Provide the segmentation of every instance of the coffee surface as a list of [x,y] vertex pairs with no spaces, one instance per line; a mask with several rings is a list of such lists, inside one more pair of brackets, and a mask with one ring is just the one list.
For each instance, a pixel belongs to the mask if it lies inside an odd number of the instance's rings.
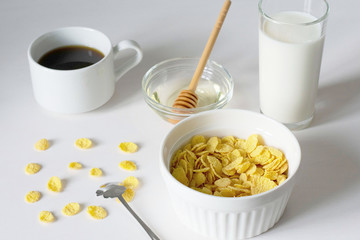
[[66,46],[54,49],[46,53],[39,59],[38,63],[43,66],[53,69],[62,70],[71,70],[83,68],[91,65],[99,61],[104,57],[103,53],[96,49],[84,46]]

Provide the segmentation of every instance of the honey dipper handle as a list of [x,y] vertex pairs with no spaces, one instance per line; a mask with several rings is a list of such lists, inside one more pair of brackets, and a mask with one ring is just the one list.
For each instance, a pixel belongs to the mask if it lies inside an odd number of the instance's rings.
[[227,14],[229,8],[231,4],[231,0],[225,0],[215,25],[213,29],[206,45],[204,49],[201,57],[198,64],[188,89],[194,92],[195,92],[196,88],[197,88],[198,82],[201,76],[211,52],[216,40],[222,26],[225,18]]

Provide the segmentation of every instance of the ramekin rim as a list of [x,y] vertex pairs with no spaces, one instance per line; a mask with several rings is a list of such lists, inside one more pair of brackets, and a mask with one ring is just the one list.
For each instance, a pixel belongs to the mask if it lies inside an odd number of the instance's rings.
[[[162,173],[162,177],[165,178],[165,177],[182,190],[187,192],[195,197],[203,198],[205,199],[212,200],[229,202],[236,201],[247,201],[260,198],[263,198],[271,194],[274,194],[284,188],[288,185],[291,179],[295,178],[300,167],[301,161],[301,150],[300,145],[297,139],[293,133],[284,125],[262,114],[247,110],[239,109],[216,109],[199,113],[183,120],[172,128],[165,136],[162,140],[160,146],[160,169]],[[272,189],[262,193],[254,195],[249,196],[237,197],[225,197],[215,196],[199,192],[181,183],[173,177],[168,169],[165,164],[165,160],[163,157],[163,147],[167,139],[172,132],[181,124],[185,123],[194,119],[202,117],[203,115],[212,114],[218,111],[240,111],[246,114],[251,114],[265,119],[277,125],[289,134],[289,135],[294,141],[298,155],[299,161],[292,175],[285,180],[282,184]]]

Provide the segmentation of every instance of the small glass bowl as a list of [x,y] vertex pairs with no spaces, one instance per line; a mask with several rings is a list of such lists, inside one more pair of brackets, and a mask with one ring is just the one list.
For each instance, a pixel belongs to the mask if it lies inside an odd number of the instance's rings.
[[175,108],[171,107],[181,90],[187,89],[198,64],[199,58],[176,58],[164,61],[157,64],[150,68],[144,76],[142,82],[142,87],[145,100],[148,105],[161,117],[165,120],[172,123],[176,123],[187,117],[200,112],[216,109],[221,109],[231,100],[233,92],[234,85],[232,77],[228,71],[221,65],[213,61],[209,60],[205,67],[199,82],[196,92],[199,99],[197,108],[185,109]]

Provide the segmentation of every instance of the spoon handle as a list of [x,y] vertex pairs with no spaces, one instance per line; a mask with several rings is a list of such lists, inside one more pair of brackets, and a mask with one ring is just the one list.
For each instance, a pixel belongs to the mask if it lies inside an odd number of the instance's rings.
[[135,213],[122,196],[118,196],[118,198],[120,201],[127,209],[140,224],[144,229],[150,237],[151,239],[156,240],[160,240],[160,238],[144,223],[139,216]]

